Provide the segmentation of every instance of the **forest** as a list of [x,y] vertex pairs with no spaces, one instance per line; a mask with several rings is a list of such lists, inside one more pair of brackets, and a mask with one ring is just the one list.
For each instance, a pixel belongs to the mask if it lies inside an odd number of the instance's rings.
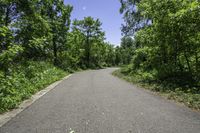
[[65,76],[69,73],[80,70],[91,69],[95,69],[117,65],[120,62],[117,55],[116,55],[114,46],[105,41],[105,33],[102,28],[102,23],[99,19],[95,19],[89,16],[84,18],[83,20],[71,20],[71,14],[73,10],[73,7],[69,5],[65,5],[63,0],[36,0],[32,1],[26,0],[1,0],[0,3],[0,75],[0,112],[4,112],[9,109],[15,108],[19,103],[47,85]]
[[123,35],[120,46],[116,46],[106,41],[105,33],[102,27],[102,22],[98,19],[96,19],[91,16],[87,16],[82,20],[71,20],[71,14],[73,11],[73,7],[69,5],[65,5],[63,0],[1,0],[0,3],[0,113],[16,107],[24,100],[51,83],[61,79],[68,74],[77,71],[89,69],[97,69],[116,66],[124,66],[114,74],[125,78],[132,82],[144,84],[156,91],[165,92],[170,92],[170,96],[195,108],[200,110],[200,2],[197,0],[120,0],[121,5],[120,12],[123,16],[124,22],[121,27]]
[[123,14],[124,22],[122,29],[124,35],[121,46],[129,47],[131,54],[126,58],[129,64],[121,69],[120,72],[115,73],[120,77],[122,77],[131,82],[140,84],[144,87],[163,94],[170,98],[184,103],[188,106],[196,109],[200,109],[200,2],[197,0],[120,0],[121,4],[120,12]]

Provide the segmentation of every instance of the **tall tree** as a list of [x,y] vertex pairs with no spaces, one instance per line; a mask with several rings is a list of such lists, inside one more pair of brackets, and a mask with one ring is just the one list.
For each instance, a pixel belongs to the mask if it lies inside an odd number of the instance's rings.
[[6,77],[9,73],[9,68],[14,60],[23,49],[19,46],[15,44],[13,34],[14,34],[13,25],[12,27],[13,23],[17,20],[19,14],[17,10],[18,10],[17,5],[17,1],[6,0],[2,0],[1,2],[0,0],[0,69],[3,69]]
[[[140,13],[138,18],[143,18],[140,20],[151,20],[151,23],[138,30],[135,34],[135,42],[137,50],[136,51],[133,58],[133,65],[137,69],[142,69],[142,71],[147,71],[152,70],[156,71],[156,77],[159,79],[169,79],[174,82],[177,81],[182,84],[189,84],[191,85],[194,81],[198,82],[200,78],[199,73],[199,51],[200,47],[199,43],[199,39],[200,27],[198,23],[200,23],[200,13],[199,15],[200,7],[199,9],[200,3],[196,0],[185,1],[169,0],[152,0],[154,1],[146,0],[142,0],[137,3],[131,0],[130,1],[122,1],[126,4],[122,6],[128,12],[132,12],[134,5],[136,11]],[[135,18],[134,14],[128,17],[124,14],[126,21],[128,21]],[[128,29],[133,30],[136,28],[127,23]]]
[[104,39],[104,33],[101,28],[102,23],[99,20],[99,19],[94,20],[92,17],[86,17],[82,20],[75,20],[74,23],[74,28],[80,31],[84,34],[85,38],[85,55],[87,67],[90,67],[91,55],[91,51],[92,39],[98,40],[100,37],[100,39]]
[[122,54],[121,53],[122,57],[123,61],[122,60],[123,64],[128,64],[130,63],[132,58],[134,54],[135,48],[136,47],[135,44],[134,40],[129,36],[124,36],[121,40],[121,44],[120,51]]
[[123,13],[124,24],[122,24],[122,33],[126,35],[132,35],[140,29],[142,28],[149,23],[149,20],[147,19],[143,19],[145,18],[141,15],[141,11],[139,10],[138,9],[137,5],[142,1],[140,0],[120,0],[121,5],[120,12],[122,15]]

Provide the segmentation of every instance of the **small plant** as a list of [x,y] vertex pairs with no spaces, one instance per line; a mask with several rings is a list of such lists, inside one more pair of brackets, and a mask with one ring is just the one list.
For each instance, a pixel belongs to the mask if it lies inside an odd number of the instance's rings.
[[135,84],[144,88],[158,93],[161,95],[173,100],[183,103],[187,106],[194,109],[200,110],[200,95],[199,88],[197,87],[188,87],[188,88],[180,86],[179,84],[175,84],[171,82],[165,81],[156,80],[155,76],[154,78],[155,73],[150,73],[139,71],[128,73],[127,74],[128,68],[127,66],[127,68],[123,68],[113,72],[113,76],[114,75],[127,81]]
[[0,113],[2,113],[10,109],[12,109],[16,107],[24,100],[28,98],[33,94],[51,83],[56,81],[63,77],[67,74],[66,72],[58,68],[47,62],[39,62],[29,61],[22,65],[18,65],[14,67],[11,68],[11,74],[5,78],[4,76],[0,76]]

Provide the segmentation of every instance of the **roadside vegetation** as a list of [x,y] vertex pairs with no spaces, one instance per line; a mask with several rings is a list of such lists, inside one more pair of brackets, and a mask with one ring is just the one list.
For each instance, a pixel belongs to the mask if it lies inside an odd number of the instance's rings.
[[178,100],[176,101],[182,102],[191,108],[200,109],[200,24],[200,3],[196,0],[186,1],[188,0],[156,0],[152,1],[148,0],[121,0],[121,4],[122,6],[120,10],[124,17],[125,24],[123,25],[122,30],[124,34],[122,41],[121,47],[127,54],[130,50],[132,54],[128,54],[128,62],[124,62],[126,66],[114,73],[114,74],[127,80],[145,87],[151,90],[156,91],[167,96],[168,98]]
[[53,82],[60,79],[69,73],[81,69],[91,69],[100,68],[117,65],[115,49],[113,45],[105,41],[105,34],[101,26],[102,24],[99,19],[95,19],[91,17],[86,17],[82,20],[71,20],[70,16],[73,10],[72,6],[64,4],[64,0],[36,0],[32,1],[22,0],[1,0],[0,3],[0,114],[16,107],[25,99],[29,98],[31,95]]
[[200,95],[199,88],[195,87],[182,87],[179,85],[168,82],[164,80],[165,81],[150,81],[145,77],[147,77],[151,74],[146,73],[142,73],[138,74],[134,73],[130,73],[128,70],[128,67],[126,66],[114,72],[113,71],[113,75],[118,77],[131,83],[138,86],[154,92],[168,99],[177,101],[178,102],[182,103],[187,106],[191,108],[196,110],[200,110]]
[[121,45],[116,47],[106,41],[101,21],[90,16],[86,16],[83,20],[71,20],[72,6],[64,4],[64,0],[36,0],[32,1],[22,0],[1,0],[0,3],[0,114],[19,105],[21,101],[28,98],[33,94],[47,85],[55,81],[60,79],[69,73],[82,69],[94,69],[113,66],[124,66],[121,70],[116,72],[117,76],[122,77],[130,81],[141,85],[166,95],[170,98],[184,103],[192,108],[200,109],[200,12],[200,2],[196,0],[120,0],[122,6],[120,10],[125,22],[122,25],[122,30],[123,36],[121,40]]
[[48,85],[62,78],[68,74],[68,73],[54,66],[50,63],[45,62],[41,61],[27,61],[26,63],[22,64],[18,64],[10,70],[11,74],[9,74],[5,79],[3,74],[0,75],[0,84],[1,88],[0,103],[0,113],[7,111],[8,109],[12,109],[16,107],[24,100],[31,97],[31,95],[42,89]]

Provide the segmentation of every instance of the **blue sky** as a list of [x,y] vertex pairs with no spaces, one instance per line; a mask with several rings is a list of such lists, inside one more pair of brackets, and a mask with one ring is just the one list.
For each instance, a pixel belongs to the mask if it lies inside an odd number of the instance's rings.
[[74,8],[72,14],[72,19],[78,18],[76,19],[82,19],[87,16],[91,16],[95,18],[99,18],[102,23],[103,23],[102,27],[103,29],[106,33],[106,40],[113,44],[118,45],[120,44],[121,36],[121,32],[120,28],[123,21],[122,22],[122,17],[119,12],[120,4],[119,0],[65,0],[65,4],[68,4],[73,5]]

